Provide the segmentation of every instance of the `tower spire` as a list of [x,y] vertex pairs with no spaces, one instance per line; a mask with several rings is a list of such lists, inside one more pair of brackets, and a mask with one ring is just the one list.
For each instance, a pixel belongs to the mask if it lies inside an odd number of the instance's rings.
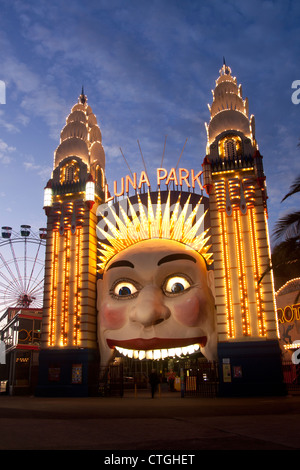
[[82,105],[86,104],[87,100],[87,96],[84,93],[84,88],[82,84],[82,88],[81,95],[79,97],[79,103],[84,104]]

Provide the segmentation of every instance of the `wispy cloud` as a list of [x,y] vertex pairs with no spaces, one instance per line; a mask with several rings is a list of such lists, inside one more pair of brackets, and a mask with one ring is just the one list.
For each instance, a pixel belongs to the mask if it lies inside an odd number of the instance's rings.
[[48,179],[51,175],[52,169],[52,167],[45,165],[45,166],[38,164],[36,164],[33,157],[27,157],[27,161],[23,161],[23,165],[26,171],[29,171],[36,172],[39,177],[44,181]]
[[0,140],[0,161],[1,163],[6,165],[12,162],[12,155],[15,151],[17,149],[9,145],[1,139]]
[[9,99],[16,101],[18,104],[18,111],[14,123],[6,121],[4,127],[9,131],[19,131],[19,126],[27,126],[32,118],[40,118],[50,127],[50,135],[56,138],[62,123],[62,116],[66,109],[64,101],[58,96],[58,92],[56,88],[48,85],[43,80],[43,78],[33,71],[24,63],[16,57],[11,56],[3,59],[1,71],[8,88]]

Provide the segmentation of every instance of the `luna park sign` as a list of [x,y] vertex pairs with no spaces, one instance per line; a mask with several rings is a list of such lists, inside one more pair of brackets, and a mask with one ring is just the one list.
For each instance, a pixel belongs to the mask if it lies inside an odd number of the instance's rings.
[[[167,188],[172,183],[176,186],[181,188],[185,185],[189,189],[195,189],[196,185],[202,192],[203,188],[200,178],[203,172],[202,170],[197,172],[193,169],[189,170],[185,168],[171,168],[169,172],[166,168],[156,168],[156,183],[159,188],[164,184]],[[146,171],[141,171],[138,177],[136,172],[121,178],[119,188],[116,179],[113,183],[113,191],[109,192],[107,184],[105,187],[105,203],[111,201],[116,197],[121,197],[129,193],[130,187],[135,190],[140,190],[145,184],[147,188],[151,188],[150,180]]]

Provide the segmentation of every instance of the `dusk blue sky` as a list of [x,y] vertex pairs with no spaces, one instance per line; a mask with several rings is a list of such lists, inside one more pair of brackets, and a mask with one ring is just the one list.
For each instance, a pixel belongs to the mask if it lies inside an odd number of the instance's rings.
[[0,42],[1,54],[0,79],[6,84],[6,104],[0,104],[0,224],[18,229],[21,224],[29,224],[36,230],[47,223],[43,210],[43,189],[51,175],[54,152],[59,143],[60,132],[72,107],[77,101],[82,85],[101,128],[103,145],[106,155],[106,173],[109,184],[129,172],[120,151],[120,146],[130,166],[138,172],[143,169],[138,140],[149,172],[160,165],[166,134],[167,138],[164,166],[169,169],[176,164],[187,138],[181,161],[182,167],[200,169],[206,150],[206,124],[210,117],[207,104],[212,102],[212,92],[224,58],[242,87],[244,98],[248,96],[250,114],[255,114],[257,139],[264,163],[268,192],[269,227],[271,232],[278,217],[299,206],[299,197],[280,203],[294,178],[300,174],[300,106],[292,103],[292,83],[300,78],[300,1],[192,0],[142,0],[30,1],[0,0]]

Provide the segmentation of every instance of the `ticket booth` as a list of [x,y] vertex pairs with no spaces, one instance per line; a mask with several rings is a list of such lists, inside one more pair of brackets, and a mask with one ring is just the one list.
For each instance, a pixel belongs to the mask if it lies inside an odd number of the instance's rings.
[[2,390],[11,395],[24,395],[33,394],[37,383],[38,373],[38,362],[40,346],[40,338],[42,315],[42,309],[34,309],[24,308],[20,309],[14,308],[9,308],[6,313],[7,323],[1,331],[1,340],[5,345],[5,372],[5,376],[1,377]]

